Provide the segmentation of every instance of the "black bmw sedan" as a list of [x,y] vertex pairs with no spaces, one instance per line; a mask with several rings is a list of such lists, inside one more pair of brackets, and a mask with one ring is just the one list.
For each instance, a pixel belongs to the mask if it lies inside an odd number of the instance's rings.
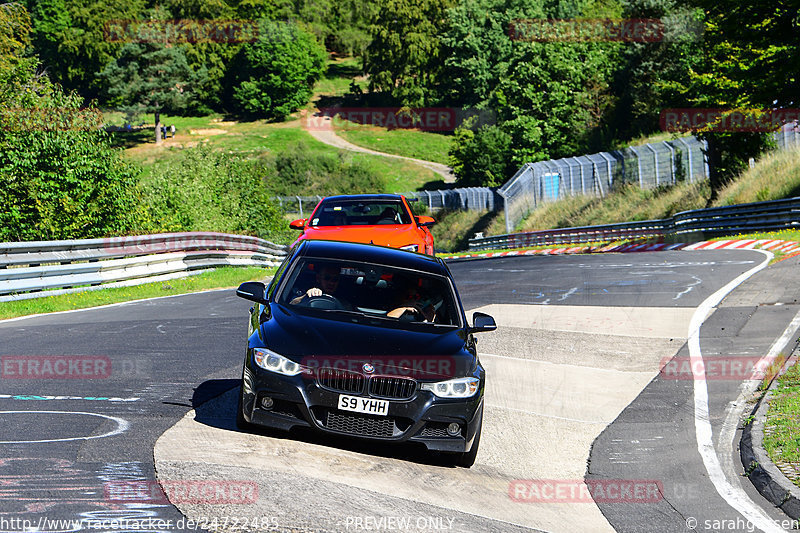
[[236,294],[257,303],[251,313],[237,422],[242,428],[258,425],[287,430],[301,426],[327,433],[388,442],[420,442],[432,450],[452,453],[455,464],[468,467],[474,463],[478,448],[482,422],[485,373],[476,353],[474,333],[496,329],[493,317],[475,312],[472,325],[468,324],[449,269],[440,258],[373,245],[327,241],[303,241],[293,248],[268,286],[257,282],[242,283]]

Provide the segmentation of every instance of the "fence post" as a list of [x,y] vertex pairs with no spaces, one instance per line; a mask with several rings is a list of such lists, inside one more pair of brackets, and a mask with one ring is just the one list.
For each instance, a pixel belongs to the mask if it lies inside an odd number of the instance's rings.
[[675,184],[676,180],[675,155],[674,148],[666,141],[662,141],[667,147],[670,151],[671,171],[671,184]]
[[660,184],[659,177],[659,172],[658,161],[657,156],[658,156],[657,152],[649,142],[644,145],[653,152],[655,172],[655,179],[657,188]]
[[[613,158],[605,152],[600,152],[599,154],[606,162],[609,181],[609,186],[613,185],[613,181],[611,163],[613,162]],[[605,195],[601,185],[601,192],[602,196],[606,196]]]
[[686,148],[687,152],[688,170],[689,178],[690,183],[694,183],[693,167],[692,156],[692,149],[690,143],[686,142],[684,138],[680,137],[677,140],[681,142]]
[[643,178],[642,173],[641,158],[634,146],[630,146],[631,151],[633,152],[636,158],[639,177],[639,181],[640,189],[643,189]]
[[300,196],[296,196],[296,198],[298,201],[300,216],[300,218],[304,218],[303,213],[302,201]]

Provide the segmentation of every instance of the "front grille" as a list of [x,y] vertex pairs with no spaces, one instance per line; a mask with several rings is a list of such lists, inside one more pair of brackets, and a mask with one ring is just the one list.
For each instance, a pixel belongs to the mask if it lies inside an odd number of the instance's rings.
[[419,434],[421,437],[436,438],[449,438],[450,436],[447,432],[448,423],[438,422],[427,422],[425,426]]
[[361,393],[364,388],[365,377],[361,374],[345,370],[332,368],[322,368],[318,370],[317,380],[320,385],[326,388],[342,392],[357,393]]
[[412,379],[399,377],[376,376],[369,379],[369,394],[378,397],[392,399],[407,399],[411,398],[416,390],[416,381]]
[[324,426],[328,429],[350,434],[377,437],[392,437],[394,434],[395,426],[394,419],[390,417],[375,417],[353,413],[345,413],[334,411],[327,411],[324,422]]

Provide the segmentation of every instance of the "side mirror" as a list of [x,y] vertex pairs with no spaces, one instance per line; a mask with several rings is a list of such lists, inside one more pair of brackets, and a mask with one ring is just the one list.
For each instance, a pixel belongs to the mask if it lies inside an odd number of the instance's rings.
[[265,285],[260,282],[245,282],[240,285],[236,291],[236,295],[247,300],[263,304],[267,304],[267,301],[265,297]]
[[418,216],[417,219],[419,225],[422,226],[429,227],[435,224],[436,224],[436,222],[432,217],[426,216]]
[[495,331],[497,327],[494,318],[486,313],[476,312],[473,315],[473,326],[469,328],[471,333]]
[[305,219],[298,219],[291,222],[290,222],[289,226],[291,229],[300,230],[302,231],[305,227],[307,220]]

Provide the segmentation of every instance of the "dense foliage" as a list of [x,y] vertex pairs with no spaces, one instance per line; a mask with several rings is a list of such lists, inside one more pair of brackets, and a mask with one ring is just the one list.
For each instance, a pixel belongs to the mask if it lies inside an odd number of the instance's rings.
[[314,84],[324,72],[326,65],[326,50],[317,43],[315,37],[293,24],[265,20],[261,22],[257,40],[243,46],[234,59],[231,71],[231,100],[235,110],[250,116],[282,120],[308,102],[311,97]]

